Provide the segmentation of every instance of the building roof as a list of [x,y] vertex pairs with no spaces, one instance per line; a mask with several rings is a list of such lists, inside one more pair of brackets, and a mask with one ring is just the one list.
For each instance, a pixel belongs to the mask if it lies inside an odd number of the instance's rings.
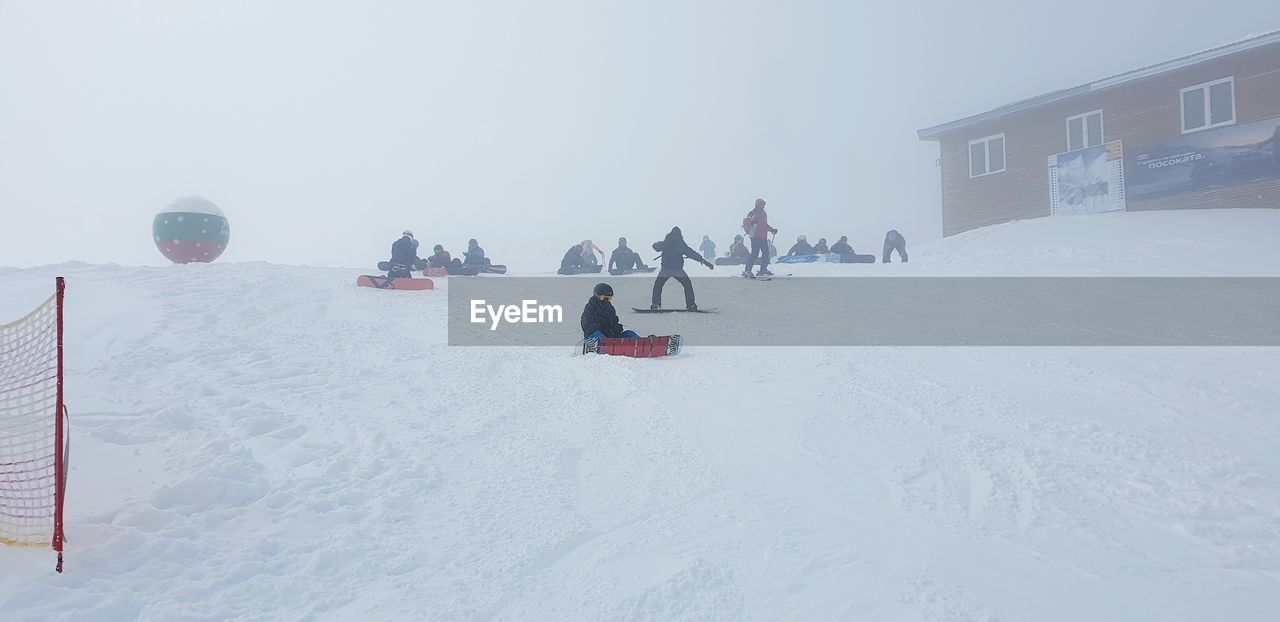
[[1198,64],[1207,61],[1263,46],[1280,42],[1280,31],[1274,31],[1263,35],[1256,36],[1172,60],[1138,69],[1074,87],[1058,90],[996,108],[990,111],[919,130],[918,135],[921,140],[938,140],[942,134],[982,122],[996,119],[1013,113],[1087,93],[1112,87]]

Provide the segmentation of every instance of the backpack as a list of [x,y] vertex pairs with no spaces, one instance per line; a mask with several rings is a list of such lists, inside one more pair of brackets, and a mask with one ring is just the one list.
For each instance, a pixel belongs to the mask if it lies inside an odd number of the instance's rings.
[[752,214],[748,214],[748,216],[744,217],[742,221],[742,228],[748,237],[753,237],[757,227],[755,223],[755,220]]

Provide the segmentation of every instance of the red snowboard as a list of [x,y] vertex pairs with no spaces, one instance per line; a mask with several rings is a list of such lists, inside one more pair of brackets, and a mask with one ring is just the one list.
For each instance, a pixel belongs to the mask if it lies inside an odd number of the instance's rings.
[[396,290],[430,290],[434,288],[433,280],[426,278],[390,278],[382,276],[361,275],[357,280],[357,286]]
[[610,338],[588,339],[583,342],[583,354],[592,353],[639,358],[647,358],[660,357],[679,354],[683,340],[679,334],[670,336],[655,336],[636,338]]

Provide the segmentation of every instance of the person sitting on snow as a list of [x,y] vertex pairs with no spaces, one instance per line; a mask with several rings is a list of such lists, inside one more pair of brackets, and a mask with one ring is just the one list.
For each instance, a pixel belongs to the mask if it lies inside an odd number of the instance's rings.
[[451,256],[449,252],[445,250],[443,246],[438,244],[433,247],[433,254],[427,258],[428,265],[435,267],[448,267],[451,262]]
[[595,253],[599,253],[603,260],[604,255],[604,251],[597,246],[589,239],[582,241],[581,246],[582,265],[592,266],[599,265],[599,260],[596,259]]
[[485,256],[484,250],[478,246],[477,239],[470,239],[468,242],[468,247],[464,254],[463,261],[464,265],[489,265],[491,262]]
[[704,235],[703,241],[700,245],[699,249],[705,259],[709,260],[714,260],[716,256],[716,246],[714,242],[710,240],[709,235]]
[[428,265],[434,267],[444,268],[451,274],[455,274],[462,266],[461,260],[451,257],[450,253],[444,249],[442,245],[438,244],[433,247],[434,254],[427,258]]
[[788,256],[809,255],[815,254],[814,253],[813,247],[808,243],[805,235],[800,235],[797,239],[796,244],[788,251]]
[[594,287],[592,296],[587,302],[581,315],[580,324],[585,339],[596,338],[639,338],[638,334],[633,331],[624,329],[611,302],[614,294],[613,288],[608,283],[599,283]]
[[853,255],[855,252],[848,243],[847,236],[841,236],[837,242],[831,246],[830,252],[842,255]]
[[400,239],[393,243],[391,250],[390,269],[388,273],[388,278],[408,278],[412,276],[410,272],[419,260],[417,254],[418,242],[414,238],[411,230],[404,230]]
[[828,249],[826,239],[824,238],[820,238],[817,244],[813,248],[813,252],[816,254],[829,254],[831,251]]
[[582,249],[580,244],[575,244],[567,250],[562,259],[560,269],[557,271],[561,274],[573,274],[580,270],[584,265],[582,254]]
[[642,269],[647,268],[639,254],[627,246],[627,241],[625,237],[618,238],[618,247],[611,252],[607,270],[613,271],[615,268],[623,270]]
[[740,235],[735,235],[734,240],[727,254],[728,257],[737,257],[745,259],[751,255],[750,251],[747,247],[743,240],[743,236],[739,234]]

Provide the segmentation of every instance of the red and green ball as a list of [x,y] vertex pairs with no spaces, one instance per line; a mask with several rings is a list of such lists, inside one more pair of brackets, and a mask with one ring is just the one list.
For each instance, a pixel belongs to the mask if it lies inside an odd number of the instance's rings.
[[222,211],[215,204],[205,199],[193,196],[179,198],[155,216],[153,223],[153,239],[157,247],[166,258],[175,263],[211,262],[218,258],[226,248],[229,240],[229,223]]

